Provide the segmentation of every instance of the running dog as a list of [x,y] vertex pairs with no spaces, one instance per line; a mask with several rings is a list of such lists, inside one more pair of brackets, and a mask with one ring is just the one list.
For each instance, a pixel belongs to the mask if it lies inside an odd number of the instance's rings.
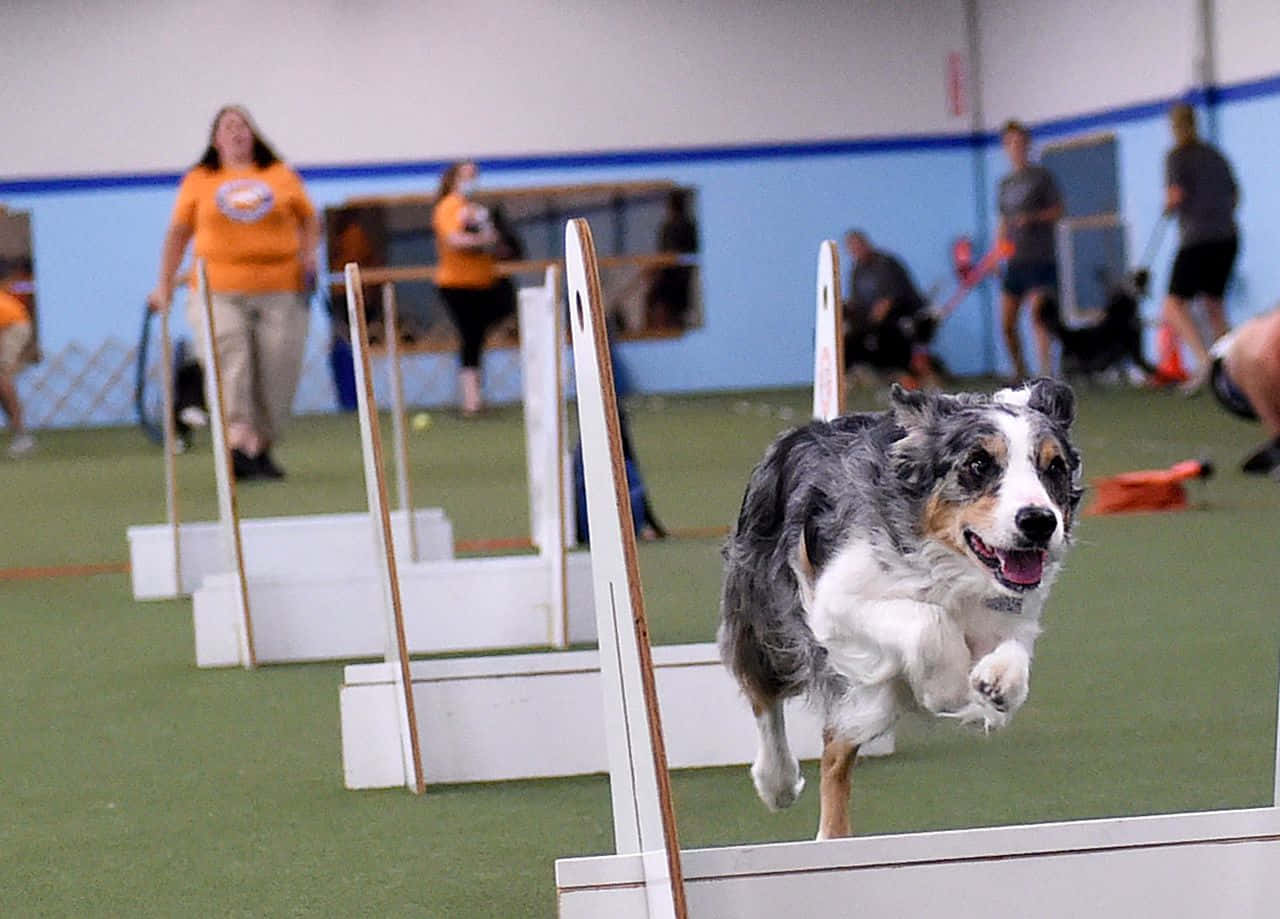
[[1076,402],[1068,385],[1040,379],[1019,389],[984,395],[932,395],[892,388],[890,411],[850,415],[793,429],[777,439],[751,474],[736,525],[726,545],[719,644],[724,662],[739,682],[755,714],[760,743],[751,774],[759,796],[770,809],[786,808],[797,800],[804,783],[784,730],[783,700],[804,693],[824,716],[818,839],[847,836],[850,773],[859,746],[889,729],[907,706],[992,729],[1004,726],[1027,698],[1030,659],[1046,597],[1064,559],[1082,493],[1080,456],[1068,439]]
[[1145,293],[1147,278],[1146,270],[1138,270],[1123,283],[1112,288],[1101,318],[1095,324],[1073,328],[1066,326],[1062,319],[1059,304],[1055,297],[1049,295],[1041,303],[1039,315],[1044,324],[1062,344],[1062,369],[1069,374],[1093,375],[1130,361],[1152,378],[1157,371],[1145,358],[1142,348],[1142,321],[1139,311],[1139,302]]

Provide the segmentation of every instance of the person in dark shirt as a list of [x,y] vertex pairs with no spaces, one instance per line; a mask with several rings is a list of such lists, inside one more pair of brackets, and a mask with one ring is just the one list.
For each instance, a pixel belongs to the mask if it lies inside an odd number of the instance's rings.
[[[654,273],[646,298],[647,323],[650,328],[685,328],[689,318],[693,269],[691,265],[676,265],[657,269]],[[699,247],[697,227],[688,210],[688,191],[676,188],[669,193],[663,222],[659,228],[658,251],[663,253],[684,254],[696,254]]]
[[934,323],[927,313],[926,304],[907,270],[893,254],[876,249],[862,230],[849,230],[845,237],[846,247],[853,261],[849,283],[849,295],[844,307],[845,323],[845,367],[857,364],[869,365],[877,370],[918,374],[926,386],[936,384],[930,361],[923,351],[932,335]]
[[1018,321],[1023,302],[1030,300],[1040,376],[1052,376],[1051,333],[1040,317],[1041,306],[1046,296],[1054,295],[1058,284],[1055,232],[1055,223],[1063,214],[1062,198],[1052,174],[1045,168],[1029,161],[1029,132],[1022,123],[1011,119],[1001,129],[1002,142],[1012,169],[999,183],[997,202],[1000,219],[998,236],[1012,243],[1014,250],[1007,263],[1002,285],[1001,308],[1002,330],[1015,375],[1020,381],[1028,377],[1018,330]]
[[1221,338],[1228,331],[1222,299],[1238,250],[1238,232],[1234,215],[1240,193],[1229,163],[1217,149],[1198,138],[1194,108],[1181,102],[1171,108],[1170,119],[1175,145],[1165,158],[1166,213],[1178,214],[1180,239],[1162,316],[1194,353],[1198,364],[1187,387],[1191,392],[1203,385],[1210,368],[1208,347],[1192,315],[1191,304],[1201,297],[1213,339]]

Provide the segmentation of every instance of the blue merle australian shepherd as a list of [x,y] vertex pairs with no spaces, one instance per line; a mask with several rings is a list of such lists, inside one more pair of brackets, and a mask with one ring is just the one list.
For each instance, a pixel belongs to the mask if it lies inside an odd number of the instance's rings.
[[824,716],[819,838],[847,837],[850,772],[859,746],[888,730],[906,706],[990,728],[1003,727],[1027,698],[1031,656],[1047,594],[1063,562],[1081,495],[1081,462],[1068,437],[1075,411],[1071,388],[1049,379],[985,396],[912,394],[894,386],[888,412],[855,414],[790,430],[774,442],[751,476],[736,525],[726,547],[719,648],[752,705],[760,743],[751,772],[759,797],[773,810],[793,804],[805,784],[786,738],[782,704],[790,696],[805,694]]

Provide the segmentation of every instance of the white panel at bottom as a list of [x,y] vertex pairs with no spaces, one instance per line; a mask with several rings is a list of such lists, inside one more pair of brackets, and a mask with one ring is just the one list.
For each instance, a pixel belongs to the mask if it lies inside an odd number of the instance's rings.
[[[607,772],[598,654],[595,650],[412,662],[412,675],[427,784],[563,776]],[[713,643],[654,647],[655,670],[669,761],[673,768],[746,764],[755,756],[755,728],[749,705],[721,663]],[[362,730],[347,734],[347,727],[381,722],[394,697],[370,690],[391,684],[386,664],[348,665],[341,693],[345,779],[348,788],[393,787],[404,783],[397,770],[398,737],[371,738]],[[811,759],[820,755],[820,723],[798,701],[788,706],[789,731],[798,757]],[[374,742],[384,745],[376,756],[369,749],[348,756],[347,747]]]
[[[368,513],[362,512],[242,519],[241,536],[245,554],[246,573],[250,578],[313,575],[331,575],[373,568],[373,543]],[[187,522],[180,525],[182,584],[174,585],[173,533],[167,525],[134,526],[127,528],[134,599],[159,599],[194,593],[208,576],[232,570],[218,522]],[[451,522],[440,508],[419,508],[413,513],[421,561],[453,558],[453,535]],[[408,547],[407,514],[395,510],[391,515],[396,549],[407,559]]]
[[[402,564],[398,567],[408,646],[411,654],[551,645],[550,565],[538,556],[523,555]],[[249,577],[249,591],[258,664],[382,657],[386,641],[379,584],[371,564],[366,569],[305,576]],[[192,597],[197,666],[205,667],[237,666],[242,662],[234,640],[237,623],[236,584],[233,575],[210,575]],[[569,624],[569,640],[578,644],[595,639],[588,552],[574,552],[567,555]]]
[[[1031,916],[1042,919],[1166,916],[1247,919],[1276,916],[1280,896],[1280,821],[1274,808],[851,839],[818,843],[793,843],[685,851],[682,856],[691,918],[775,919],[801,907],[806,915],[855,915],[862,919],[943,915],[951,919],[988,919],[992,916]],[[561,919],[644,917],[644,874],[638,855],[559,860],[556,867]]]

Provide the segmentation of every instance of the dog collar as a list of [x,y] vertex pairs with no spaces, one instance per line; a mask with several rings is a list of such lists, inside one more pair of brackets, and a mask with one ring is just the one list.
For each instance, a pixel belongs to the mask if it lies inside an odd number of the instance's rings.
[[1023,598],[1017,597],[1000,595],[989,597],[985,600],[985,604],[988,608],[998,612],[1013,614],[1021,614],[1023,605]]

